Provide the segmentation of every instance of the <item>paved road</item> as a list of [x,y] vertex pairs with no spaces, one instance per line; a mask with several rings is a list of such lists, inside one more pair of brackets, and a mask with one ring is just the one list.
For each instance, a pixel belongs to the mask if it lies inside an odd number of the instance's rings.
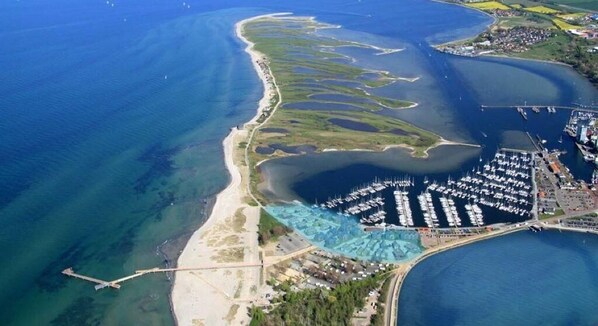
[[395,309],[392,301],[395,297],[394,293],[397,291],[397,286],[399,283],[399,279],[401,278],[401,274],[397,270],[391,277],[391,282],[385,298],[385,306],[384,310],[385,318],[385,325],[392,325],[394,317],[394,313]]

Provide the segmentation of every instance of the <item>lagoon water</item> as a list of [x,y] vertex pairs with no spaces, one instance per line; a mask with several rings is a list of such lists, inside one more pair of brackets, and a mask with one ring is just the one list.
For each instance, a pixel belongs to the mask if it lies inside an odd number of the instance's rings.
[[516,233],[457,248],[429,257],[414,267],[407,276],[400,292],[398,325],[595,325],[598,320],[596,305],[598,301],[598,236],[582,233],[550,231],[536,233],[521,231]]
[[[471,115],[490,97],[506,105],[514,95],[564,104],[598,102],[596,90],[566,67],[501,59],[463,59],[436,53],[427,44],[473,35],[491,21],[487,16],[460,7],[419,0],[350,2],[340,0],[287,2],[261,1],[248,8],[248,1],[186,2],[189,6],[166,0],[142,1],[30,1],[4,1],[0,5],[0,133],[0,247],[4,251],[0,259],[0,323],[17,325],[50,324],[173,324],[167,297],[172,283],[165,275],[154,275],[127,283],[120,291],[95,291],[89,283],[64,278],[59,271],[70,266],[84,274],[111,280],[139,269],[173,263],[187,236],[202,223],[211,198],[226,185],[227,175],[223,167],[221,142],[230,128],[251,118],[263,90],[240,41],[234,35],[233,24],[240,19],[264,13],[287,11],[318,16],[320,20],[346,27],[329,32],[386,47],[406,47],[404,52],[375,57],[362,49],[344,49],[370,68],[384,68],[405,77],[422,77],[415,83],[402,82],[376,91],[422,104],[415,110],[387,112],[453,139],[476,141],[482,127],[494,147],[518,119],[516,113],[492,130],[492,115]],[[477,153],[455,154],[455,163],[477,158]],[[584,172],[585,164],[572,154],[571,159]],[[526,90],[531,79],[539,89]],[[548,86],[552,93],[537,91]],[[491,84],[498,89],[488,93]]]

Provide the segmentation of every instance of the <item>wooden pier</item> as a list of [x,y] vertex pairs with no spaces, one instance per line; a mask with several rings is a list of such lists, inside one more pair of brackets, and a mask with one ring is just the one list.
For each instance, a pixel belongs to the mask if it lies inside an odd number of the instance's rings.
[[137,270],[134,274],[110,281],[106,281],[75,273],[72,268],[68,268],[62,271],[62,274],[94,283],[97,283],[94,289],[99,290],[108,287],[116,289],[120,289],[120,283],[151,273],[171,272],[188,271],[213,270],[220,269],[248,268],[257,267],[264,267],[263,262],[258,263],[230,264],[214,265],[210,266],[190,267],[164,268],[156,268],[141,270]]
[[105,281],[90,277],[78,274],[74,272],[72,268],[68,268],[64,270],[63,269],[62,274],[73,277],[88,281],[94,283],[98,283],[95,287],[96,290],[98,290],[106,287],[109,286],[113,288],[118,289],[120,288],[120,285],[115,283]]

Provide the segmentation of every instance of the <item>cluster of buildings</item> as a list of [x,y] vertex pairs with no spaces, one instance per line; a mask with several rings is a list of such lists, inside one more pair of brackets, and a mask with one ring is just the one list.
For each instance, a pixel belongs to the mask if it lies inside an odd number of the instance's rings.
[[482,33],[479,38],[485,40],[474,44],[475,47],[481,50],[493,49],[495,52],[508,53],[519,53],[527,51],[530,46],[544,41],[553,36],[551,30],[531,27],[518,26],[513,28],[507,29],[498,28],[491,32]]
[[521,16],[522,14],[522,12],[515,10],[507,9],[509,10],[499,9],[492,9],[494,10],[490,10],[489,13],[496,17],[514,17]]
[[450,45],[440,48],[441,51],[457,55],[474,56],[492,53],[519,53],[527,51],[533,45],[544,41],[553,36],[552,32],[547,29],[520,26],[508,29],[499,28],[482,34],[477,38],[478,42],[474,42],[469,45]]
[[561,18],[571,24],[581,28],[567,30],[570,34],[586,39],[598,39],[598,14],[584,14],[582,15],[563,15]]

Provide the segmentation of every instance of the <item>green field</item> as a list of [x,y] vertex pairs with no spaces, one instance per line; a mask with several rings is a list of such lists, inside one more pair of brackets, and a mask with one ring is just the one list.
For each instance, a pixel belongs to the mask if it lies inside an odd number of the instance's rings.
[[552,60],[556,61],[562,54],[563,48],[568,45],[571,41],[571,37],[561,32],[557,36],[536,45],[526,52],[517,54],[517,56],[534,59],[545,60]]
[[512,17],[500,17],[497,22],[497,27],[507,28],[511,28],[519,26],[533,27],[538,28],[553,28],[554,26],[550,21],[543,19],[533,19],[529,17],[519,16]]

